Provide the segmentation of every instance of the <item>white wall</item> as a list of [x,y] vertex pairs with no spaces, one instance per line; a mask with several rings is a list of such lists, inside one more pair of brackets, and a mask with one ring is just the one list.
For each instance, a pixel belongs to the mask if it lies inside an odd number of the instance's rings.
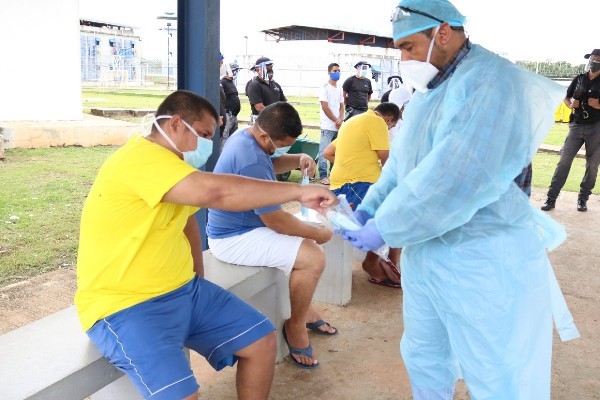
[[39,120],[78,120],[82,118],[82,111],[79,44],[79,7],[78,0],[0,0],[0,7],[0,85],[0,121]]

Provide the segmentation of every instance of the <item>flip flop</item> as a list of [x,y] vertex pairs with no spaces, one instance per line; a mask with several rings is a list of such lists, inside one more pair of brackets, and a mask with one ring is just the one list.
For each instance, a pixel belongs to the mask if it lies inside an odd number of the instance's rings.
[[[327,322],[322,319],[312,323],[306,323],[306,328],[310,330],[315,333],[323,335],[332,336],[337,335],[338,333],[338,329],[334,327],[333,327]],[[318,328],[324,325],[327,325],[335,330],[335,332],[331,333],[320,329]]]
[[372,277],[369,277],[368,281],[371,283],[388,287],[393,288],[401,289],[401,283],[399,282],[395,282],[388,279],[382,280],[381,281],[376,279]]
[[381,266],[388,277],[389,280],[392,280],[394,278],[399,280],[401,276],[399,269],[394,263],[389,260],[380,259],[380,263],[379,265]]
[[312,358],[313,356],[312,346],[309,341],[309,346],[303,349],[297,348],[289,344],[285,330],[285,321],[282,328],[282,334],[290,352],[290,357],[295,364],[301,368],[306,369],[314,369],[319,367],[320,365],[319,363],[310,365],[304,364],[296,360],[292,355],[294,354],[299,355],[303,355]]

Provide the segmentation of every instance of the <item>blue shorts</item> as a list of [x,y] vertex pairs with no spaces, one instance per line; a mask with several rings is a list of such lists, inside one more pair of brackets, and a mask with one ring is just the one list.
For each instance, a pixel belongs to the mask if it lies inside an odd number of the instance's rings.
[[354,210],[360,205],[372,183],[368,182],[357,182],[355,183],[347,183],[337,189],[331,191],[336,195],[345,194],[350,207]]
[[229,292],[210,282],[196,276],[188,283],[179,289],[120,311],[98,321],[87,333],[91,340],[105,357],[120,370],[127,374],[143,397],[157,400],[183,398],[192,394],[199,388],[183,349],[187,347],[204,356],[215,370],[234,365],[237,360],[235,353],[271,333],[275,328],[265,316]]

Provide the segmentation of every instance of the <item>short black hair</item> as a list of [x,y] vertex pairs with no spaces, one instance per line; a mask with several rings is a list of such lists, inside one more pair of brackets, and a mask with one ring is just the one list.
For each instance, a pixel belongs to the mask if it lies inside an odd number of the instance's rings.
[[286,102],[280,101],[269,105],[262,110],[258,116],[256,122],[272,139],[284,140],[288,137],[296,138],[302,133],[303,127],[300,117],[296,109],[290,104]]
[[394,103],[390,102],[384,102],[377,105],[374,109],[374,111],[377,111],[380,115],[385,116],[392,116],[393,120],[393,121],[397,121],[399,119],[400,115],[400,110],[398,106]]
[[387,84],[389,85],[391,80],[394,78],[398,78],[403,85],[403,81],[401,77],[402,76],[396,75],[392,75],[387,78]]
[[[180,116],[185,121],[190,125],[197,121],[202,120],[207,114],[218,122],[219,116],[213,105],[205,98],[187,90],[177,90],[166,97],[159,106],[156,112],[156,116],[167,115],[172,116],[176,114]],[[151,130],[155,130],[154,125]]]
[[335,66],[339,67],[339,64],[335,63],[332,63],[328,65],[328,72],[332,72],[330,71],[334,68],[332,67],[337,67]]

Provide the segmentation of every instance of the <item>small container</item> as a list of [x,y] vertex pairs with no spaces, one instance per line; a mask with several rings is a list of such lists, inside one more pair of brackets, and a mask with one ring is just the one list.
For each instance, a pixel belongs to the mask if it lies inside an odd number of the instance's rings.
[[[307,169],[306,169],[304,170],[303,171],[303,177],[301,183],[302,186],[309,184],[309,179],[307,171]],[[301,206],[301,215],[306,218],[308,217],[309,209],[303,206]]]

